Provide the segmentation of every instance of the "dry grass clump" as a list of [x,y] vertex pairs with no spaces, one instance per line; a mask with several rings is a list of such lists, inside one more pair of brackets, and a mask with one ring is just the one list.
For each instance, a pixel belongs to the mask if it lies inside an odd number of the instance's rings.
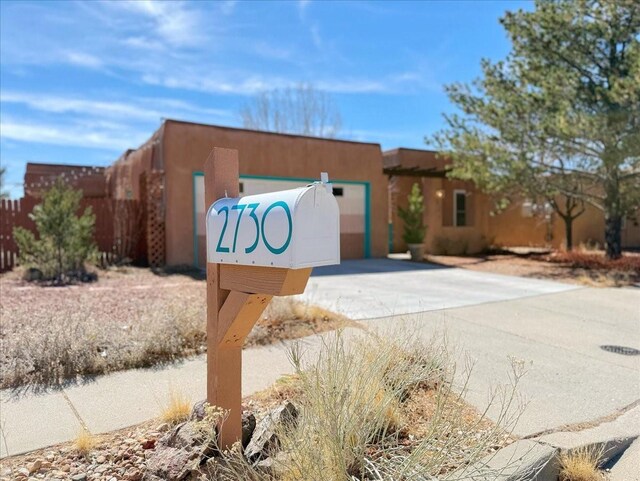
[[[28,385],[35,387],[53,385],[82,376],[96,375],[119,370],[152,366],[206,352],[206,322],[205,315],[206,283],[183,276],[157,276],[145,269],[129,268],[125,273],[115,270],[106,271],[96,284],[57,288],[26,285],[13,273],[3,274],[0,280],[0,388],[13,388]],[[278,340],[295,338],[340,327],[350,322],[340,316],[292,299],[275,299],[250,335],[246,345],[273,343]]]
[[96,447],[98,443],[97,438],[90,433],[86,428],[82,428],[79,432],[74,441],[73,446],[76,452],[83,456],[88,456],[91,451]]
[[[366,335],[347,343],[340,334],[326,340],[321,349],[317,361],[312,364],[303,363],[300,351],[294,348],[291,355],[296,374],[287,384],[300,411],[297,423],[283,428],[279,434],[279,452],[272,452],[273,468],[269,472],[254,467],[237,451],[227,452],[223,463],[219,463],[218,479],[233,480],[237,479],[295,481],[329,479],[333,481],[380,481],[444,479],[456,469],[467,469],[474,462],[509,441],[505,428],[512,428],[519,412],[514,403],[518,400],[515,390],[520,374],[516,369],[513,386],[497,391],[493,400],[504,427],[496,425],[467,405],[453,386],[455,367],[445,346],[435,343],[423,344],[406,336],[394,341],[374,335]],[[269,390],[268,397],[278,396],[278,391]]]
[[147,367],[199,352],[205,341],[203,326],[204,309],[177,302],[173,302],[163,305],[152,304],[136,306],[126,324],[109,323],[85,304],[79,304],[63,310],[37,311],[20,326],[8,326],[13,332],[3,333],[1,338],[2,356],[0,360],[0,388],[15,387],[26,384],[55,384],[80,375],[95,375],[113,371],[137,367]]
[[188,397],[175,389],[170,389],[169,398],[167,404],[162,409],[160,416],[163,422],[167,423],[172,426],[185,421],[189,418],[192,407],[192,403]]
[[274,297],[271,301],[247,338],[244,346],[271,344],[275,340],[295,339],[313,334],[343,328],[349,326],[357,326],[357,324],[344,316],[290,297]]
[[598,469],[604,453],[603,447],[592,446],[584,446],[574,450],[566,451],[562,452],[559,458],[560,468],[559,481],[604,481],[605,478],[602,472]]

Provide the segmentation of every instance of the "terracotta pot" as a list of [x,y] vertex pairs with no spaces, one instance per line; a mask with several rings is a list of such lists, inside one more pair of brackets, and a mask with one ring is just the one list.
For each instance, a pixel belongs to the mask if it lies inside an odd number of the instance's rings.
[[409,249],[411,257],[411,260],[415,262],[422,262],[424,258],[425,251],[424,244],[408,244]]

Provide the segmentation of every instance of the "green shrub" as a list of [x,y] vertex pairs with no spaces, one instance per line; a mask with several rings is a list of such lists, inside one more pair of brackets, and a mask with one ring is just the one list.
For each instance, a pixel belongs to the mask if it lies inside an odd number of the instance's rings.
[[398,208],[398,215],[404,222],[404,227],[403,240],[408,244],[419,244],[423,243],[426,232],[426,227],[423,223],[424,199],[417,181],[413,185],[410,193],[407,198],[409,206],[405,209],[401,207]]
[[41,271],[44,279],[53,279],[60,283],[85,271],[84,263],[96,250],[93,238],[95,219],[90,207],[87,207],[82,215],[78,216],[82,192],[74,190],[58,179],[53,186],[44,194],[42,202],[36,206],[30,216],[35,223],[38,234],[37,238],[31,231],[20,227],[14,228],[13,235],[19,250],[20,263],[26,267],[32,267]]

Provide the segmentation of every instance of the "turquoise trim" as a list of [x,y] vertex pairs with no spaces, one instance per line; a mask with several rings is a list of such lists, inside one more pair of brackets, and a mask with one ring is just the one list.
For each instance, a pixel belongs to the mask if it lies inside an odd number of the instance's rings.
[[364,182],[365,188],[365,225],[364,248],[364,258],[370,258],[370,196],[370,182]]
[[192,172],[192,188],[193,210],[193,237],[194,241],[193,248],[193,259],[194,257],[193,263],[194,267],[198,268],[198,246],[197,223],[197,219],[196,196],[196,177],[204,175],[202,172]]
[[[370,229],[371,209],[371,193],[370,182],[366,181],[357,181],[333,179],[332,183],[359,185],[365,186],[364,241],[364,258],[370,258],[371,254],[371,233]],[[274,180],[281,181],[285,181],[314,182],[318,180],[313,178],[295,177],[267,176],[257,175],[239,175],[240,179]],[[195,192],[195,177],[204,175],[204,171],[194,171],[193,175],[194,219],[194,264],[197,268],[197,250],[198,246],[196,228],[196,215]]]

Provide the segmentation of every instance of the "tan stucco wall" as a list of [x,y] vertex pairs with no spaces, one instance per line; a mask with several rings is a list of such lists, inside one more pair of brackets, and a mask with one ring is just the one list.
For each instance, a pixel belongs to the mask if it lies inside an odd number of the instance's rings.
[[[545,220],[543,216],[523,217],[521,203],[515,203],[504,211],[489,218],[489,236],[495,245],[502,246],[547,246],[555,248],[566,248],[564,222],[557,214],[552,214],[550,220]],[[592,206],[588,205],[585,212],[573,222],[573,238],[574,248],[583,243],[598,243],[601,247],[604,243],[604,215],[602,211]],[[622,233],[622,247],[640,247],[640,209],[636,216],[626,220]]]
[[[393,243],[392,252],[405,252],[407,247],[402,238],[403,228],[402,221],[397,214],[397,205],[406,207],[408,195],[414,182],[419,182],[424,196],[425,208],[424,219],[427,229],[425,244],[428,253],[441,254],[470,254],[479,252],[490,246],[514,247],[519,246],[565,248],[565,226],[561,218],[555,214],[551,216],[550,223],[541,216],[525,217],[522,213],[522,205],[518,202],[496,215],[490,214],[494,209],[493,200],[475,189],[472,183],[449,179],[397,176],[391,182],[392,193],[391,213],[393,224]],[[604,217],[602,211],[592,206],[587,206],[585,213],[576,219],[573,226],[573,237],[574,247],[584,244],[595,242],[602,246],[604,242]],[[453,227],[453,194],[456,189],[466,190],[470,194],[467,198],[469,226]],[[640,248],[640,210],[636,216],[626,220],[622,233],[622,246],[628,248]],[[444,194],[441,199],[435,195],[440,189]]]
[[321,171],[327,171],[333,180],[370,181],[371,202],[370,207],[370,255],[374,257],[386,256],[387,250],[387,183],[382,171],[382,157],[379,145],[276,134],[170,121],[164,124],[165,130],[162,141],[162,152],[165,174],[166,204],[166,262],[170,265],[193,263],[193,172],[203,170],[205,161],[213,147],[233,148],[239,151],[240,174],[287,177],[319,178]]

